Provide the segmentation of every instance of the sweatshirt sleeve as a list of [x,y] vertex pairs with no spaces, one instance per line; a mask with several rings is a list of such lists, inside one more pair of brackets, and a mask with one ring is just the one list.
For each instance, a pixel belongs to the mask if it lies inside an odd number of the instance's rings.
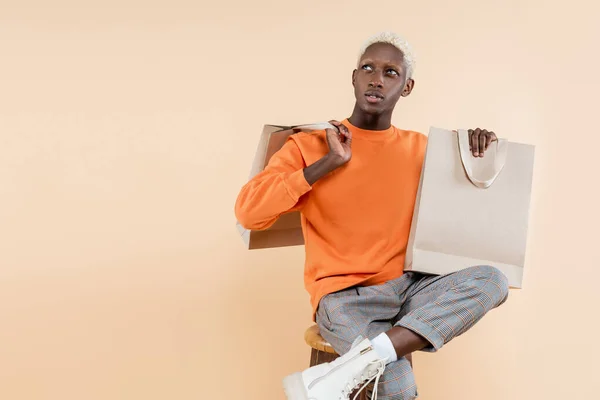
[[300,210],[302,205],[302,196],[311,190],[311,186],[305,179],[303,170],[306,166],[300,150],[294,140],[288,139],[280,150],[273,155],[265,169],[258,174],[242,187],[235,205],[235,214],[240,224],[247,229],[260,230],[268,228],[276,222],[280,215],[288,212]]

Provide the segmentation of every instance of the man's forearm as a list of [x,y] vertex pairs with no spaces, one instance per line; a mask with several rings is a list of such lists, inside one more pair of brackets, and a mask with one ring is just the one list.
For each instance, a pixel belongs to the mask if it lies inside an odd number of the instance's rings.
[[317,181],[331,172],[340,166],[330,155],[326,155],[313,164],[305,168],[304,169],[304,175],[306,180],[311,186]]

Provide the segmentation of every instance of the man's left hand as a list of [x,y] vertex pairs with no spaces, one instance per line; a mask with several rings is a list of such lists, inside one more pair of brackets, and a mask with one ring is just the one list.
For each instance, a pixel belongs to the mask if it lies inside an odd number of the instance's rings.
[[483,157],[484,153],[492,142],[497,141],[497,137],[494,132],[483,129],[478,128],[476,129],[468,129],[469,136],[469,140],[470,148],[474,157]]

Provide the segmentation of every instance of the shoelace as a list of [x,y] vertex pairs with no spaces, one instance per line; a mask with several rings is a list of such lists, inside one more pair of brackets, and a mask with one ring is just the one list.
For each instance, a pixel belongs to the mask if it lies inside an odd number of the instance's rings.
[[379,379],[383,374],[385,370],[385,360],[378,360],[370,362],[370,364],[378,365],[377,369],[377,373],[367,380],[362,374],[359,381],[355,378],[353,379],[354,383],[353,387],[349,382],[346,387],[346,388],[342,393],[341,399],[349,399],[349,394],[356,389],[360,388],[352,400],[356,400],[362,391],[374,380],[374,386],[371,400],[377,400]]

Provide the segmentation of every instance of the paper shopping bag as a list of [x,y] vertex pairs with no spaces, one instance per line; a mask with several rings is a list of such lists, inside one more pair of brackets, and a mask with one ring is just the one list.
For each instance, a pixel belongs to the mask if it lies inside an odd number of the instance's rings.
[[404,269],[433,274],[447,274],[476,265],[489,265],[497,268],[505,274],[511,288],[522,288],[534,160],[534,146],[510,142],[503,138],[491,143],[483,158],[474,157],[469,149],[469,139],[467,130],[452,131],[431,127],[412,222]]
[[[245,229],[238,221],[236,225],[241,236],[248,249],[258,249],[302,245],[304,244],[304,238],[302,232],[300,216],[300,212],[291,212],[283,215],[270,227],[264,230],[251,230]],[[310,124],[289,126],[273,125],[264,125],[259,141],[250,173],[249,180],[262,171],[267,166],[270,159],[277,151],[281,149],[289,136],[294,133],[301,132],[309,132],[317,130],[323,130],[327,128],[334,128],[330,123],[326,122]]]

